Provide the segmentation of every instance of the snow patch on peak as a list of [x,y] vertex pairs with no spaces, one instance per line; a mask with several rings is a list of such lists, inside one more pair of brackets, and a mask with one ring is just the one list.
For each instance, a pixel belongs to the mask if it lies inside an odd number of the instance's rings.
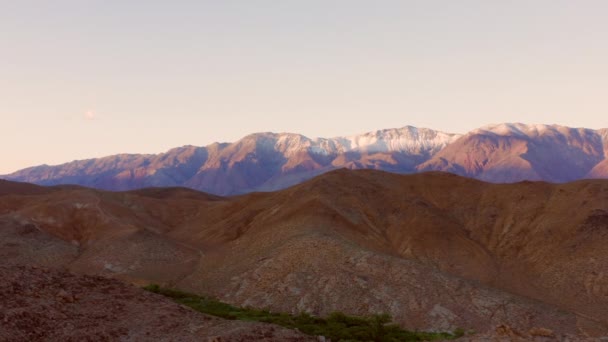
[[462,135],[446,133],[424,128],[418,128],[410,126],[400,128],[378,130],[357,135],[331,138],[321,138],[311,139],[300,134],[284,133],[258,133],[250,135],[242,139],[241,143],[254,143],[259,148],[275,150],[289,157],[304,152],[325,155],[338,154],[348,152],[364,152],[368,153],[387,152],[402,152],[416,155],[433,153],[437,152]]
[[356,151],[372,153],[379,152],[405,152],[415,154],[433,153],[441,149],[451,142],[460,137],[460,135],[440,132],[424,128],[418,128],[410,126],[406,126],[401,128],[379,130],[358,135],[339,137],[331,139],[335,144],[337,148],[340,152]]
[[601,138],[604,146],[604,152],[608,159],[608,128],[604,128],[606,129],[601,129],[597,131]]
[[469,134],[485,134],[492,133],[497,135],[506,136],[535,137],[549,133],[566,134],[574,129],[567,127],[558,125],[536,124],[510,123],[502,123],[500,124],[494,124],[481,127],[470,132]]
[[288,157],[292,156],[300,152],[306,151],[312,144],[312,142],[309,138],[299,134],[281,133],[276,136],[276,141],[274,145],[274,149],[281,152]]

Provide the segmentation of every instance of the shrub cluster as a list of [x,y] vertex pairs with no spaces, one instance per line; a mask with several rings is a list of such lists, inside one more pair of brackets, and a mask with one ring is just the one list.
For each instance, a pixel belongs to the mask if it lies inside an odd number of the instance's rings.
[[459,329],[453,333],[441,332],[443,333],[430,332],[408,331],[395,324],[391,324],[392,318],[387,314],[374,315],[367,317],[360,317],[350,316],[339,312],[335,312],[324,318],[318,317],[305,313],[294,315],[286,313],[271,312],[267,310],[237,307],[214,299],[167,288],[152,284],[143,289],[166,296],[181,304],[188,306],[197,311],[207,314],[227,319],[270,323],[293,329],[297,329],[303,333],[315,336],[324,336],[332,341],[372,341],[376,342],[409,341],[421,341],[453,339],[463,336],[464,332]]

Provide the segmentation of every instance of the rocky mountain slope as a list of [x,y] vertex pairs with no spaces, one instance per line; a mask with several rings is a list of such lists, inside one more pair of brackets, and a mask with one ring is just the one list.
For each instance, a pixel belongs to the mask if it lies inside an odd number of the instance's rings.
[[204,147],[185,146],[157,155],[118,155],[96,159],[76,161],[56,166],[39,166],[26,169],[2,177],[9,180],[29,182],[44,185],[75,184],[109,190],[126,190],[157,186],[182,186],[220,195],[240,194],[255,191],[270,191],[288,187],[325,172],[340,168],[359,169],[375,169],[399,173],[412,173],[422,171],[444,171],[492,182],[514,182],[522,180],[543,180],[553,182],[564,182],[587,178],[608,178],[608,162],[605,155],[608,150],[608,129],[595,130],[548,125],[501,124],[477,129],[462,136],[409,126],[398,129],[388,129],[348,137],[310,139],[298,134],[261,133],[249,135],[234,143],[214,144]]
[[0,319],[0,341],[212,341],[317,341],[311,337],[273,325],[220,319],[194,312],[163,297],[127,285],[122,282],[101,277],[76,275],[62,271],[23,266],[0,266]]
[[467,134],[435,155],[428,161],[418,166],[419,171],[440,170],[494,182],[514,182],[524,180],[543,180],[553,182],[565,182],[587,178],[604,178],[608,175],[598,168],[594,173],[593,168],[605,161],[605,142],[600,131],[559,126],[511,124],[500,124],[475,130]]
[[322,316],[336,310],[355,315],[386,312],[407,329],[448,331],[458,328],[486,331],[504,323],[515,330],[548,329],[557,335],[599,336],[608,334],[608,181],[590,180],[564,184],[525,182],[513,184],[491,184],[444,173],[402,175],[370,170],[336,170],[282,191],[222,198],[182,188],[156,189],[117,193],[70,186],[40,188],[8,182],[1,183],[0,210],[0,260],[5,264],[23,264],[67,268],[73,272],[103,275],[143,285],[152,282],[215,296],[229,303],[297,313],[303,311]]
[[188,146],[174,149],[158,155],[118,155],[96,159],[77,161],[57,166],[39,166],[22,170],[2,178],[45,185],[66,184],[75,184],[107,190],[126,190],[157,186],[183,186],[221,195],[244,193],[256,190],[273,190],[287,187],[325,172],[339,168],[371,168],[403,173],[414,172],[416,166],[429,158],[459,136],[421,128],[408,127],[383,130],[355,136],[326,139],[322,138],[312,139],[296,134],[259,133],[250,135],[232,144],[214,144],[204,147]]

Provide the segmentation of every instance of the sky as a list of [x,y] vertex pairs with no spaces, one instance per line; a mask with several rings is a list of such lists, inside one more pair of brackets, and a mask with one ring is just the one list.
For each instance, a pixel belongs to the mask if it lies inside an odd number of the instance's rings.
[[311,137],[331,137],[410,125],[460,133],[488,124],[504,122],[544,123],[593,128],[608,128],[608,0],[519,0],[419,0],[299,0],[129,1],[121,0],[0,0],[0,175],[38,164],[52,164],[119,153],[158,153],[174,147],[234,141],[253,132],[295,132]]

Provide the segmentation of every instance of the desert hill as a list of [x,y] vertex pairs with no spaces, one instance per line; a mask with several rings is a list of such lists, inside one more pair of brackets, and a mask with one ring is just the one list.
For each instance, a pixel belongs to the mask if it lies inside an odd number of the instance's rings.
[[158,283],[198,293],[210,294],[233,304],[293,312],[305,311],[322,316],[336,310],[358,315],[387,312],[408,329],[444,331],[459,328],[485,331],[503,323],[522,331],[542,327],[564,335],[596,336],[608,334],[608,181],[588,180],[564,184],[533,182],[493,184],[440,172],[402,175],[370,170],[337,170],[284,190],[220,198],[186,189],[150,189],[128,192],[110,192],[74,187],[53,187],[34,195],[20,189],[31,186],[2,183],[8,190],[0,190],[0,257],[4,264],[29,264],[67,268],[75,272],[104,275],[139,284]]
[[13,194],[22,195],[30,195],[45,194],[53,191],[52,188],[39,186],[33,184],[27,183],[13,182],[0,179],[0,196],[5,195]]
[[114,341],[119,340],[148,341],[314,341],[315,339],[292,330],[284,329],[273,325],[219,319],[197,313],[162,297],[125,284],[121,282],[101,277],[76,275],[61,271],[21,266],[0,266],[0,276],[3,280],[0,284],[0,319],[2,326],[0,333],[0,341]]

